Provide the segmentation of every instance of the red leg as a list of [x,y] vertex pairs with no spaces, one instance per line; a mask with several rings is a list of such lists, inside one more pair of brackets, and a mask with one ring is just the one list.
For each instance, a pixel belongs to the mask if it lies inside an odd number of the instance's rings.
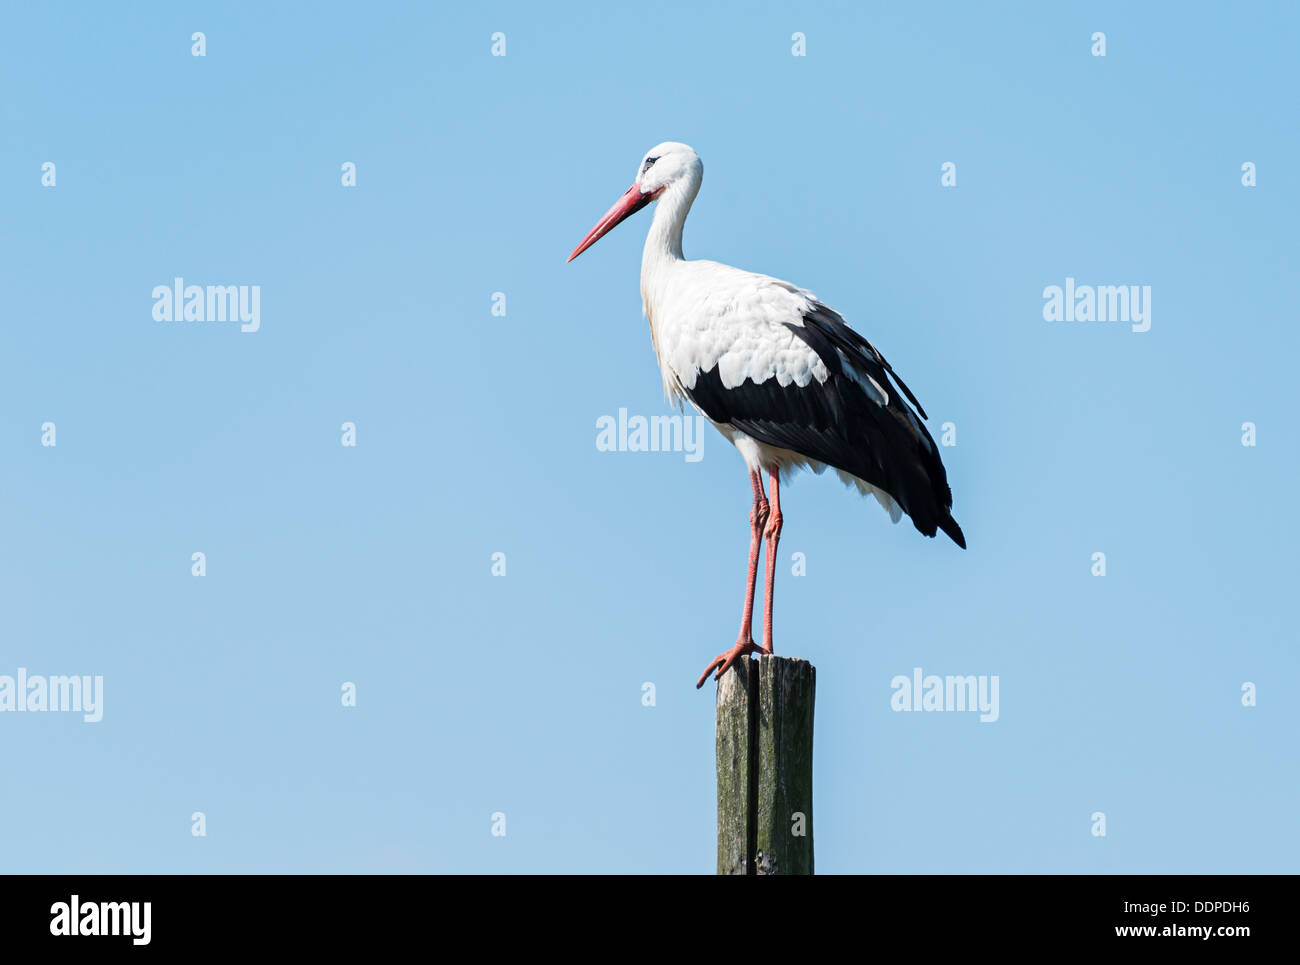
[[783,524],[783,518],[780,507],[779,484],[779,471],[777,466],[773,465],[769,472],[771,495],[771,511],[764,530],[766,545],[766,569],[764,627],[762,653],[773,654],[773,603],[775,568],[777,559],[777,551]]
[[756,586],[758,563],[764,529],[768,525],[769,506],[763,490],[761,474],[756,470],[749,473],[753,490],[753,502],[750,515],[751,535],[749,555],[747,588],[741,626],[737,644],[731,650],[717,656],[706,669],[697,682],[697,689],[701,688],[711,673],[718,679],[738,660],[758,650],[752,638],[752,615]]

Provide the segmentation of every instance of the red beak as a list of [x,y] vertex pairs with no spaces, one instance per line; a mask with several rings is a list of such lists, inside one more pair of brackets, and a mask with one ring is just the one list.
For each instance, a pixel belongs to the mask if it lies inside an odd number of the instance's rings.
[[643,194],[639,184],[633,184],[607,212],[583,239],[566,260],[570,262],[587,249],[618,224],[650,203],[653,199],[652,194]]

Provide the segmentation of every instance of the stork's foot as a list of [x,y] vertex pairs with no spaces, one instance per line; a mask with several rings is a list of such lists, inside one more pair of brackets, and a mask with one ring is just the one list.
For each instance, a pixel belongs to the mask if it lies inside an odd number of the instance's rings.
[[737,661],[748,656],[753,653],[770,653],[771,649],[765,650],[756,645],[751,638],[746,638],[730,650],[717,656],[706,669],[697,682],[697,689],[701,688],[713,672],[715,680],[719,680]]

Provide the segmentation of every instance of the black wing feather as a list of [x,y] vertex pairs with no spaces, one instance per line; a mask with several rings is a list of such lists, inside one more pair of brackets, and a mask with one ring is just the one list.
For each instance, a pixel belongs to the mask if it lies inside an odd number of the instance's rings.
[[[965,548],[964,536],[951,514],[952,497],[945,471],[931,435],[890,388],[890,376],[923,419],[924,409],[881,354],[832,310],[816,303],[803,317],[804,324],[787,326],[819,356],[830,374],[826,382],[781,386],[774,377],[757,384],[749,379],[737,387],[724,388],[717,366],[697,376],[694,386],[684,389],[693,402],[713,421],[731,425],[766,444],[796,452],[856,476],[892,495],[923,535],[932,536],[940,529]],[[869,396],[845,364],[874,380],[889,396],[883,406]]]

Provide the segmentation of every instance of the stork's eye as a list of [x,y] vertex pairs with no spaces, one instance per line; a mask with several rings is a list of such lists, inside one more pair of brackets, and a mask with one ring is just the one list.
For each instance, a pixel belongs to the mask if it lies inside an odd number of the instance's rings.
[[652,167],[659,158],[657,157],[650,157],[645,160],[642,172],[643,175]]

